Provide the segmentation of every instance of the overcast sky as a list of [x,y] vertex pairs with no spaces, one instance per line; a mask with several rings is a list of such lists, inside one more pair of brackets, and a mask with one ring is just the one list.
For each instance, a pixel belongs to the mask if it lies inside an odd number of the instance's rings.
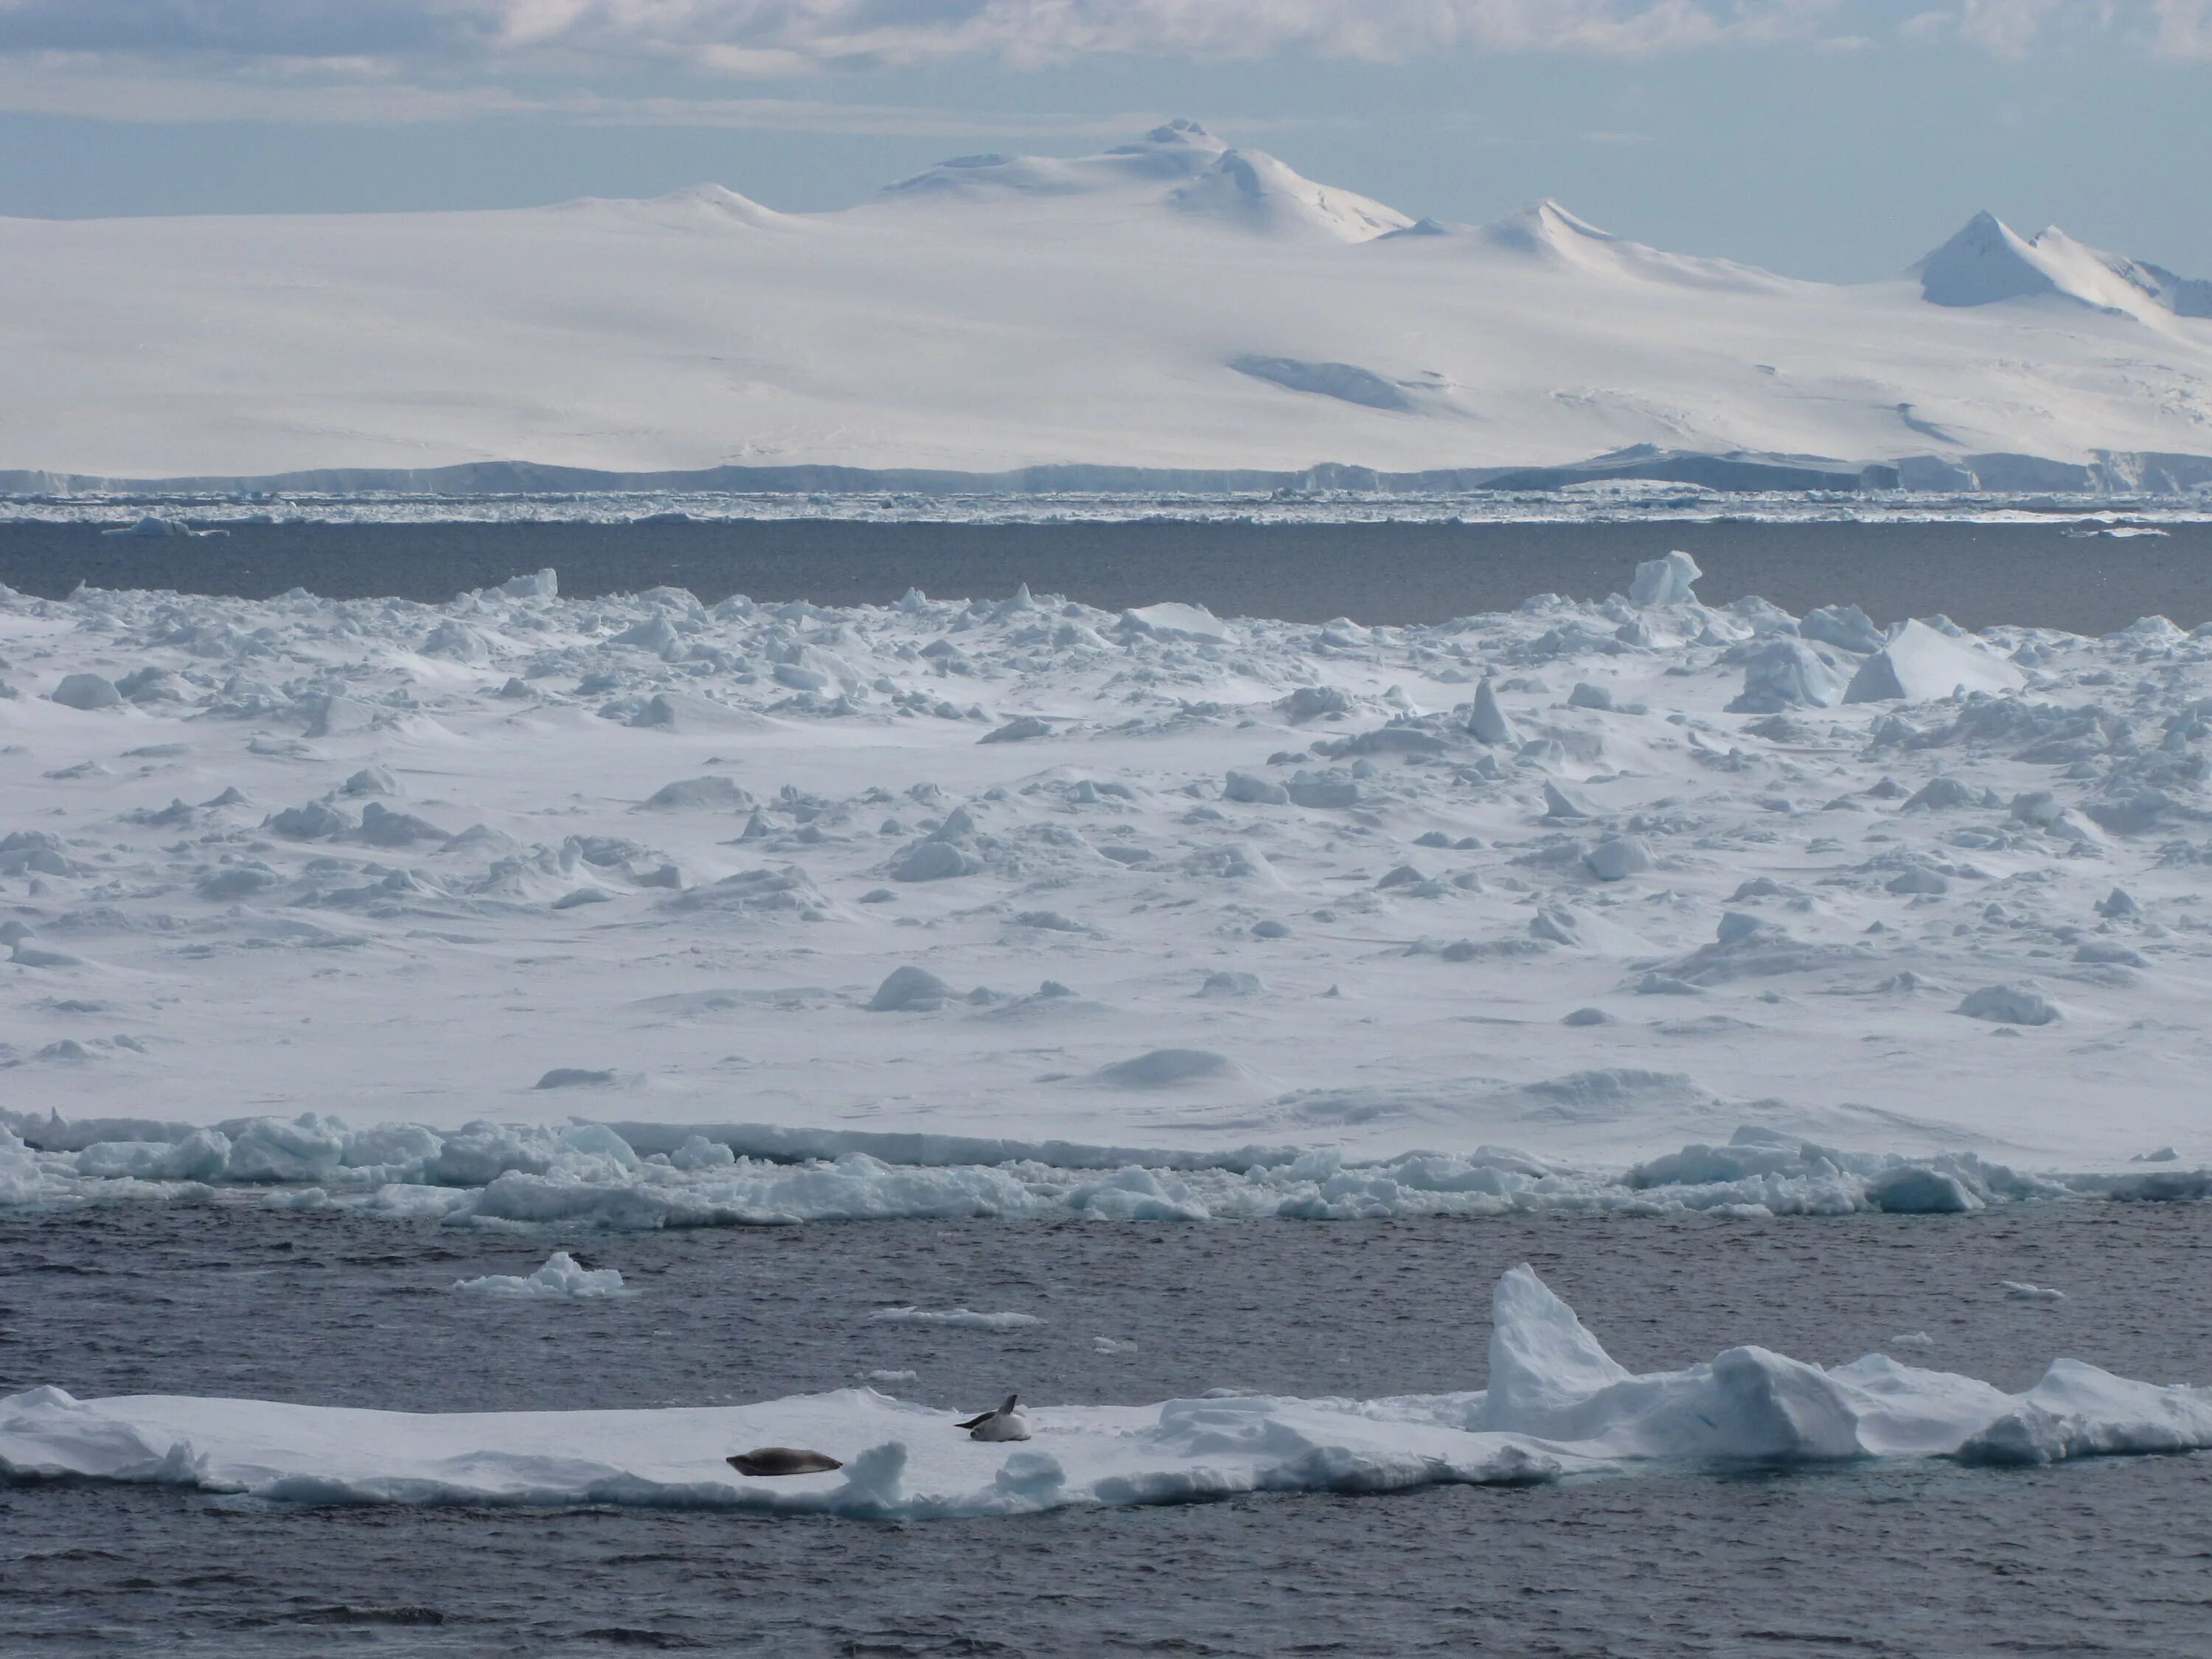
[[2212,276],[2212,0],[0,0],[0,215],[68,216],[526,205],[586,194],[647,195],[711,179],[784,210],[837,209],[943,155],[986,149],[1079,154],[1179,114],[1414,215],[1482,221],[1546,196],[1637,239],[1812,276],[1863,279],[1901,269],[1985,205],[2026,234],[2056,222],[2089,242]]

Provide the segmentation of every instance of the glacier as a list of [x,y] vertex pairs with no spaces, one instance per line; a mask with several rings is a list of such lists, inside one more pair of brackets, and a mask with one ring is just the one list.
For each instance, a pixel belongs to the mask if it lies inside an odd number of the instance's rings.
[[1437,223],[1300,176],[1279,161],[1180,121],[1091,157],[959,157],[838,213],[780,214],[716,185],[648,201],[586,200],[501,212],[0,222],[0,313],[14,319],[0,368],[0,486],[46,491],[179,479],[210,488],[437,490],[623,489],[1267,490],[1297,483],[1420,489],[1543,487],[1586,479],[1657,477],[1732,489],[2202,489],[2212,477],[2212,304],[2206,284],[2047,232],[2027,239],[1984,215],[1914,269],[1887,281],[1841,287],[1652,248],[1605,233],[1550,201],[1489,227]]

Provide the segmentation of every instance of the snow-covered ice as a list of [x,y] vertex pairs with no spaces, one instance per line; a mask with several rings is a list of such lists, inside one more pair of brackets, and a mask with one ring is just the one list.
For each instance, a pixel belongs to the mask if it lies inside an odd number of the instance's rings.
[[2140,487],[2186,492],[2212,480],[2212,287],[2045,232],[2031,241],[1984,216],[1909,273],[1844,288],[1629,242],[1547,201],[1491,226],[1440,225],[1300,176],[1276,159],[1177,122],[1090,157],[959,157],[839,213],[784,215],[713,185],[648,201],[584,200],[520,211],[0,222],[0,313],[16,320],[0,369],[14,488],[45,488],[57,477],[234,480],[311,471],[307,485],[422,487],[424,469],[486,464],[515,488],[603,487],[674,470],[769,469],[723,478],[805,490],[870,468],[892,489],[1012,473],[1013,488],[1238,487],[1237,474],[1336,466],[1452,483],[1579,464],[1594,477],[1632,471],[1655,450],[1693,458],[1677,476],[1793,487],[1787,476],[1853,483],[1864,465],[1911,489]]
[[[823,489],[672,486],[531,488],[526,479],[465,487],[458,479],[438,489],[347,491],[291,485],[270,494],[212,484],[118,491],[38,476],[12,481],[28,490],[0,489],[9,521],[128,526],[149,502],[159,503],[169,524],[248,525],[583,524],[652,528],[663,522],[717,524],[806,521],[981,525],[1159,522],[1274,526],[1321,524],[1647,524],[1663,539],[1666,526],[1753,519],[1763,525],[1963,523],[2059,528],[2069,539],[2134,538],[2212,519],[2212,495],[2148,488],[2100,463],[2075,477],[1999,489],[1723,489],[1642,474],[1550,488],[1382,487],[1379,479],[1329,482],[1320,476],[1286,476],[1281,485],[1231,489],[1063,488],[1017,494],[1004,487],[960,488],[942,480],[929,487]],[[1826,607],[1806,617],[1807,638],[1825,639],[1820,629]]]
[[580,1264],[568,1251],[555,1251],[543,1266],[527,1275],[487,1275],[459,1281],[452,1288],[459,1292],[479,1295],[542,1299],[594,1299],[635,1295],[635,1291],[627,1287],[618,1269],[591,1268]]
[[870,1316],[878,1322],[936,1328],[1005,1332],[1037,1325],[1044,1322],[1036,1316],[1011,1311],[988,1312],[972,1311],[963,1307],[950,1310],[927,1310],[909,1306],[879,1309]]
[[[2197,1079],[2209,1057],[2212,641],[2150,617],[2104,639],[1925,621],[1883,634],[1848,607],[1797,620],[1757,599],[1708,608],[1656,556],[1642,602],[1534,599],[1515,612],[1408,628],[1218,617],[1170,602],[1116,616],[1042,595],[849,609],[700,602],[678,590],[567,601],[549,574],[441,605],[83,591],[62,602],[0,595],[0,1198],[32,1205],[192,1197],[227,1185],[321,1188],[332,1203],[462,1224],[648,1225],[905,1216],[1339,1216],[1553,1207],[1946,1211],[2075,1193],[2175,1199],[2212,1192]],[[1887,654],[1902,696],[1731,711],[1753,690],[1807,683],[1771,672],[1776,649],[1820,653],[1846,684]],[[107,706],[55,694],[83,675],[118,688]]]
[[[1495,1288],[1486,1390],[1370,1400],[1299,1399],[1216,1393],[1146,1406],[1023,1406],[1029,1437],[1012,1454],[957,1431],[955,1411],[858,1388],[729,1407],[440,1414],[157,1395],[81,1401],[51,1385],[0,1399],[0,1473],[10,1478],[150,1483],[296,1504],[627,1504],[901,1518],[1018,1515],[1058,1508],[1183,1502],[1249,1492],[1385,1492],[1442,1483],[1514,1484],[1668,1466],[1826,1464],[1870,1458],[1935,1458],[2005,1466],[2212,1448],[2212,1391],[2129,1381],[2064,1358],[2022,1394],[1875,1354],[1830,1370],[1745,1346],[1679,1370],[1634,1376],[1613,1361],[1565,1304],[1525,1266],[1507,1273]],[[836,1473],[758,1482],[727,1471],[726,1454],[763,1443],[819,1448],[846,1465]]]

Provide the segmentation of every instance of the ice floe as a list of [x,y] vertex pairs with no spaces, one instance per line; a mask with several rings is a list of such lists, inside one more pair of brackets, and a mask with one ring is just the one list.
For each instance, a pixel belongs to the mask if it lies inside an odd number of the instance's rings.
[[908,1306],[878,1309],[869,1316],[878,1322],[942,1328],[969,1329],[1001,1333],[1042,1324],[1040,1316],[1012,1311],[976,1312],[963,1307],[951,1310],[928,1310]]
[[[51,1385],[0,1398],[0,1474],[15,1480],[70,1480],[168,1486],[284,1504],[611,1504],[916,1519],[1194,1501],[1257,1492],[1382,1492],[1443,1483],[1509,1485],[1667,1467],[1820,1466],[1870,1459],[1943,1458],[1996,1466],[2212,1448],[2212,1390],[2134,1382],[2063,1358],[2021,1394],[1875,1354],[1830,1369],[1743,1346],[1677,1370],[1632,1375],[1613,1359],[1566,1305],[1525,1266],[1505,1274],[1494,1290],[1486,1389],[1365,1401],[1215,1394],[1142,1406],[1022,1406],[1026,1437],[1013,1453],[959,1431],[956,1412],[859,1388],[734,1407],[502,1413],[404,1413],[204,1397],[147,1395],[80,1401]],[[726,1455],[763,1444],[819,1447],[842,1468],[765,1482],[730,1472]]]
[[466,1294],[539,1299],[580,1300],[623,1297],[637,1294],[625,1285],[619,1270],[593,1268],[579,1262],[568,1251],[555,1251],[543,1266],[527,1275],[487,1275],[459,1281],[452,1288]]

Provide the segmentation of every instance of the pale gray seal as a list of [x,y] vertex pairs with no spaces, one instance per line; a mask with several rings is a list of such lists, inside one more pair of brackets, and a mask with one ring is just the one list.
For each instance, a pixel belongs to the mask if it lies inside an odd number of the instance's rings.
[[956,1425],[959,1428],[969,1431],[971,1439],[989,1442],[1026,1441],[1032,1437],[1027,1418],[1018,1408],[1018,1395],[1009,1395],[1000,1407]]

